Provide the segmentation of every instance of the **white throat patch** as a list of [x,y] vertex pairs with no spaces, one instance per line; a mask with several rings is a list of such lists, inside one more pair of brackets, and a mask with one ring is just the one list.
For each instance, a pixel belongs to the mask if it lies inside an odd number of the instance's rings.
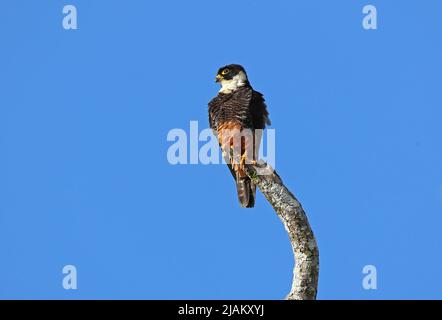
[[246,74],[242,71],[239,72],[239,73],[230,80],[221,80],[221,86],[222,86],[219,92],[222,93],[226,94],[230,93],[234,91],[238,88],[245,85],[247,82],[247,78]]

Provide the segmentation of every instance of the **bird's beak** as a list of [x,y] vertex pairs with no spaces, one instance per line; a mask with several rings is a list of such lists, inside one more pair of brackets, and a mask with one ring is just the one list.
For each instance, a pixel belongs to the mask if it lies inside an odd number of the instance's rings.
[[219,73],[216,77],[215,82],[217,82],[218,83],[219,81],[220,83],[223,78]]

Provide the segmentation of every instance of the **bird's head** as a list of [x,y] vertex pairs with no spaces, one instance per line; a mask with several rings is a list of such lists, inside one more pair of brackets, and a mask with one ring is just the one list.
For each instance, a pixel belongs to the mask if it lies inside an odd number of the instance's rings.
[[222,88],[221,88],[220,92],[225,93],[229,93],[234,91],[238,88],[245,85],[249,85],[249,83],[245,69],[241,65],[235,64],[231,64],[220,68],[218,71],[215,81],[221,84]]

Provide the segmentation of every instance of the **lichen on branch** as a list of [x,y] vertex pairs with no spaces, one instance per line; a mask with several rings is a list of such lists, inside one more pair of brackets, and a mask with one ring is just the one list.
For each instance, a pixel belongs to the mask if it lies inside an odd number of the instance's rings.
[[246,173],[258,187],[272,206],[283,224],[289,236],[295,259],[294,273],[291,291],[286,298],[288,300],[315,300],[317,293],[319,270],[319,251],[316,240],[306,215],[300,203],[296,198],[283,183],[282,180],[273,168],[264,162],[256,164],[245,164],[245,171]]

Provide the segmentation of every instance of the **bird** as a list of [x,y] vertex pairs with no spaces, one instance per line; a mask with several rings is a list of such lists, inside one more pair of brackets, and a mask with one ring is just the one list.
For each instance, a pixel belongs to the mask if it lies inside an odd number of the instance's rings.
[[255,204],[256,187],[246,173],[244,169],[246,163],[256,163],[258,156],[260,143],[262,135],[262,131],[266,126],[271,124],[264,97],[260,92],[254,90],[251,85],[244,67],[238,64],[230,64],[219,68],[215,80],[221,87],[218,93],[208,104],[208,108],[209,124],[214,134],[217,138],[225,160],[236,184],[238,199],[241,207],[246,208],[253,208]]

